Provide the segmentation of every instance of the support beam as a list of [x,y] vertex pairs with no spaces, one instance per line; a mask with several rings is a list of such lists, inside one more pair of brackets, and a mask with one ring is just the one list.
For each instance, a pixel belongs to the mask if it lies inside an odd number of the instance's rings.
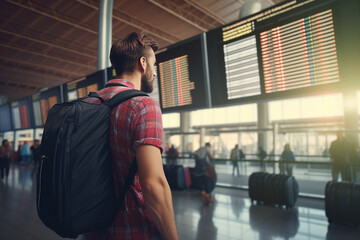
[[55,72],[42,69],[35,69],[29,66],[14,62],[7,62],[9,61],[0,60],[0,69],[11,70],[17,72],[28,74],[33,76],[35,75],[50,78],[56,82],[60,84],[67,80],[71,80],[68,75],[56,73]]
[[22,84],[11,82],[13,81],[4,80],[0,80],[0,86],[6,86],[19,88],[28,89],[32,90],[41,89],[41,87],[37,87],[35,86],[22,83]]
[[36,62],[37,63],[21,60],[17,59],[13,59],[0,56],[0,62],[9,62],[18,63],[24,66],[28,66],[34,69],[40,69],[38,68],[44,69],[47,71],[52,71],[52,72],[61,74],[71,79],[73,79],[79,77],[79,75],[82,75],[77,71],[78,72],[71,71],[67,69],[61,70],[60,68],[49,65],[40,64]]
[[111,47],[109,44],[111,42],[112,36],[112,27],[108,27],[113,25],[112,24],[113,4],[113,0],[100,0],[99,4],[99,8],[98,13],[99,11],[98,20],[98,33],[97,52],[98,50],[97,57],[97,70],[101,70],[106,68],[110,66],[108,61]]
[[188,14],[187,11],[184,10],[180,8],[174,3],[170,1],[164,0],[148,0],[148,1],[176,17],[186,22],[196,28],[204,32],[213,28],[209,26],[210,25],[204,23],[195,16],[193,15]]
[[200,30],[205,32],[221,25],[218,20],[208,14],[204,14],[204,9],[203,11],[196,9],[200,6],[195,7],[185,1],[175,0],[148,0],[148,1],[176,17],[186,22]]
[[5,44],[0,42],[0,47],[8,48],[12,49],[29,54],[43,57],[49,59],[56,60],[64,63],[78,66],[83,67],[89,70],[91,70],[95,69],[95,61],[91,61],[86,63],[82,63],[79,61],[73,60],[70,58],[64,58],[53,56],[43,52],[34,50],[34,49],[26,47],[21,45],[13,44]]
[[79,55],[81,55],[87,58],[96,60],[96,53],[94,49],[84,48],[82,49],[78,46],[73,46],[76,45],[68,42],[70,41],[63,40],[58,37],[52,36],[42,33],[35,33],[38,32],[34,29],[19,30],[19,32],[16,27],[7,25],[0,29],[0,33],[1,32],[21,38],[42,44],[48,46]]
[[30,0],[20,2],[15,0],[5,0],[8,2],[23,8],[37,13],[55,20],[69,25],[85,31],[96,35],[97,31],[96,27],[93,26],[84,22],[80,22],[78,19],[74,19],[66,15],[60,13],[54,10],[43,7],[40,5]]
[[[130,15],[123,11],[117,9],[113,9],[113,18],[119,21],[127,24],[142,31],[144,31],[170,43],[174,43],[179,41],[182,40],[160,29],[150,25]],[[99,10],[97,1],[91,0],[75,0],[80,3],[96,10]]]
[[201,5],[198,1],[190,0],[185,0],[185,2],[193,7],[207,15],[209,17],[215,20],[221,25],[223,25],[227,23],[224,19],[216,15],[217,14],[207,9]]

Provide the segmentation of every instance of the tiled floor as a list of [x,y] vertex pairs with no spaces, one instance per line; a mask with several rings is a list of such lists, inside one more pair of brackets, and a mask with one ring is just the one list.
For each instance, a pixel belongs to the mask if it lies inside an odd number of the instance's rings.
[[[272,239],[328,239],[338,239],[345,240],[360,239],[360,229],[344,226],[329,226],[325,215],[323,201],[299,198],[296,208],[288,210],[264,206],[251,205],[246,191],[223,188],[215,188],[216,202],[211,206],[203,207],[201,202],[199,193],[194,191],[173,192],[174,210],[180,239],[191,240],[209,240],[216,239],[220,240],[243,239],[265,240]],[[7,181],[0,181],[0,240],[51,240],[61,239],[43,225],[37,216],[35,205],[35,185],[31,177],[31,167],[14,165]]]

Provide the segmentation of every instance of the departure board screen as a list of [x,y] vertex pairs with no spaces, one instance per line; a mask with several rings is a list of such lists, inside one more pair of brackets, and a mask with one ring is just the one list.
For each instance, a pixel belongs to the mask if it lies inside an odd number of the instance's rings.
[[41,111],[40,100],[40,93],[39,93],[32,95],[33,113],[34,119],[34,123],[36,127],[44,125],[43,124],[42,115]]
[[65,101],[72,101],[80,98],[85,97],[91,92],[95,92],[103,88],[105,84],[106,79],[105,78],[105,71],[110,71],[106,69],[107,70],[101,70],[91,74],[81,79],[70,82],[65,85],[65,92],[64,90],[65,97]]
[[156,55],[158,68],[158,76],[160,97],[160,101],[163,112],[166,112],[180,110],[190,110],[208,107],[208,102],[206,92],[206,81],[203,54],[204,47],[201,35],[195,37],[176,44],[167,48],[165,51],[161,52]]
[[14,129],[24,129],[32,127],[31,115],[30,108],[30,99],[28,97],[12,102],[11,103],[11,111],[13,123],[12,125]]
[[3,132],[12,130],[11,120],[10,111],[10,106],[9,104],[5,104],[0,106],[0,132]]
[[339,81],[339,75],[336,46],[335,42],[333,18],[332,11],[329,10],[277,27],[271,29],[260,34],[263,70],[265,86],[265,93],[269,93],[279,91],[284,91],[293,89],[326,84]]
[[234,99],[251,96],[257,95],[261,94],[259,70],[257,56],[256,40],[255,36],[251,36],[232,42],[228,44],[224,44],[224,55],[226,78],[226,82],[228,99]]
[[62,102],[62,86],[57,86],[59,87],[56,87],[44,90],[32,96],[32,107],[35,127],[40,127],[44,126],[47,119],[47,117],[48,113],[53,106],[58,103]]
[[163,90],[162,99],[163,107],[165,108],[181,106],[192,104],[191,91],[195,89],[195,83],[190,81],[189,76],[189,72],[188,55],[184,55],[161,63],[159,63],[159,70],[161,77],[161,87]]
[[295,0],[282,3],[225,26],[207,32],[207,43],[212,106],[217,106],[250,102],[282,96],[281,94],[290,94],[299,95],[319,91],[321,86],[332,84],[338,84],[340,80],[340,73],[338,59],[338,49],[336,41],[336,29],[334,21],[336,8],[335,0],[326,2],[314,0]]

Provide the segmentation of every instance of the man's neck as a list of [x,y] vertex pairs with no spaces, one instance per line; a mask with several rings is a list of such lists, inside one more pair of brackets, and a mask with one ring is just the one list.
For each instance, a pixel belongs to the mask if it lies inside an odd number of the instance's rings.
[[132,83],[135,87],[135,89],[140,90],[141,88],[141,74],[137,72],[135,72],[130,74],[126,73],[122,74],[123,75],[117,76],[121,79],[123,79],[128,81]]

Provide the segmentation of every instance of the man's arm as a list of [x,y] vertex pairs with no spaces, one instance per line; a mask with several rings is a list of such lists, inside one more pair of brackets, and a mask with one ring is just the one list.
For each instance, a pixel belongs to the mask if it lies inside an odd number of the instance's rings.
[[150,216],[158,230],[159,230],[164,240],[177,240],[178,236],[176,228],[172,202],[172,198],[170,189],[163,170],[161,154],[159,148],[151,145],[139,145],[136,150],[136,157],[138,165],[139,180],[142,188],[145,204]]

